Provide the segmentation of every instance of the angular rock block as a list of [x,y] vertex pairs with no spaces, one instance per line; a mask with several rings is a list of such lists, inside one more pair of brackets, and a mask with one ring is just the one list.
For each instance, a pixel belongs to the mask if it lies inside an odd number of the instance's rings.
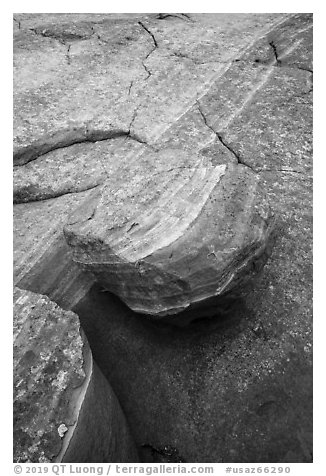
[[271,236],[274,220],[263,192],[258,185],[258,176],[248,167],[234,163],[214,165],[209,158],[177,149],[164,149],[157,152],[147,153],[139,160],[125,169],[112,175],[98,191],[74,212],[64,230],[66,238],[73,251],[73,259],[92,272],[104,287],[118,296],[134,311],[160,318],[184,312],[187,320],[195,308],[194,317],[214,313],[230,299],[245,292],[245,286],[262,266],[270,250]]
[[14,462],[53,462],[138,462],[138,456],[125,419],[119,404],[109,384],[93,361],[91,352],[86,339],[82,334],[77,317],[73,312],[65,311],[44,296],[27,291],[15,288],[14,297]]

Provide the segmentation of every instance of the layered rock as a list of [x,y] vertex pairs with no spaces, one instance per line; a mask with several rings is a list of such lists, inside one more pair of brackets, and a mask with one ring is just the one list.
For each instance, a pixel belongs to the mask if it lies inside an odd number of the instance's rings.
[[[14,461],[21,462],[69,461],[73,462],[138,461],[138,456],[122,411],[112,389],[93,360],[86,338],[80,328],[78,317],[68,310],[82,298],[95,280],[84,274],[71,259],[69,250],[62,233],[62,227],[66,217],[80,200],[84,200],[90,192],[86,191],[79,194],[71,194],[50,200],[19,204],[14,207],[14,283],[33,292],[15,288],[14,303]],[[34,414],[35,404],[39,409],[39,416]]]
[[[243,162],[259,172],[260,183],[275,214],[281,217],[283,224],[271,257],[265,267],[262,279],[226,319],[203,319],[181,329],[162,323],[142,320],[110,293],[104,293],[96,285],[75,308],[95,350],[97,359],[119,396],[129,420],[136,431],[135,438],[144,451],[144,461],[162,461],[161,451],[170,444],[186,462],[288,463],[312,461],[312,160],[312,76],[311,69],[312,47],[311,15],[293,15],[260,38],[247,52],[244,60],[239,59],[212,86],[208,94],[200,99],[200,105],[209,125],[220,132],[224,140]],[[197,107],[193,107],[163,134],[159,144],[188,145],[193,149],[203,133]],[[220,156],[222,150],[212,131],[212,142],[201,151],[208,158]],[[275,57],[271,42],[277,47],[278,63]]]
[[63,236],[62,229],[67,218],[78,202],[83,200],[90,194],[89,190],[82,193],[65,195],[56,199],[18,204],[14,208],[14,284],[21,288],[45,295],[65,309],[69,309],[81,299],[95,281],[91,276],[85,275],[71,259],[69,249]]
[[[309,14],[190,14],[152,14],[116,15],[16,14],[15,19],[14,70],[14,177],[15,284],[46,295],[62,307],[78,313],[97,362],[121,403],[143,462],[310,462],[312,458],[311,335],[312,319],[311,232],[312,22]],[[136,162],[143,164],[150,151],[170,148],[186,151],[189,168],[205,167],[210,171],[221,165],[227,168],[216,188],[232,170],[245,169],[238,162],[245,164],[259,175],[260,189],[265,193],[274,213],[283,219],[283,228],[261,279],[243,300],[238,300],[226,318],[202,319],[180,330],[158,320],[144,320],[112,294],[96,284],[86,293],[96,278],[72,261],[71,252],[62,234],[66,218],[84,200],[89,200],[89,210],[82,209],[83,217],[90,217],[100,196],[107,200],[104,181],[120,172],[131,184]]]
[[14,461],[38,463],[51,462],[98,462],[134,462],[138,460],[137,453],[119,404],[110,386],[94,362],[87,341],[80,328],[78,318],[72,311],[64,311],[46,297],[30,292],[15,288],[14,299]]
[[[258,185],[258,177],[248,167],[230,162],[217,165],[209,158],[178,149],[167,149],[146,153],[134,164],[129,165],[128,171],[120,170],[108,177],[101,189],[94,192],[92,200],[88,200],[73,213],[65,228],[65,236],[73,251],[73,259],[94,274],[99,282],[108,290],[114,292],[135,311],[159,317],[178,313],[196,304],[196,318],[201,314],[199,309],[206,306],[207,299],[212,307],[213,297],[223,304],[222,297],[241,294],[241,288],[262,265],[269,250],[269,242],[273,221],[263,192]],[[213,306],[213,313],[219,308]]]

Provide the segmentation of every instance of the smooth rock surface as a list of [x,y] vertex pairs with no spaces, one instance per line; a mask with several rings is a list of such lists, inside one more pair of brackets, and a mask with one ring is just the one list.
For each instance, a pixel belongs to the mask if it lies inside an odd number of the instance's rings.
[[14,297],[14,461],[26,463],[67,462],[134,462],[138,460],[137,453],[119,404],[108,383],[94,362],[86,339],[81,332],[78,318],[72,311],[64,311],[46,297],[15,287]]

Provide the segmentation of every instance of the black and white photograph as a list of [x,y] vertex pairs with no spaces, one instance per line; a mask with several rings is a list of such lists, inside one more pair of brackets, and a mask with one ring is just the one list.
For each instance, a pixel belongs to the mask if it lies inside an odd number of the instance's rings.
[[[83,4],[80,12],[49,13],[16,11],[12,16],[13,26],[13,461],[15,474],[26,474],[34,468],[48,468],[48,474],[116,474],[123,468],[164,473],[171,467],[177,472],[215,474],[245,473],[251,462],[264,473],[295,474],[292,463],[313,463],[313,391],[312,346],[313,265],[312,257],[313,189],[313,13],[254,13],[200,13],[201,3],[188,5],[191,12],[157,13],[162,2],[146,13],[110,12],[110,4],[100,12],[86,13],[92,6]],[[209,469],[223,462],[223,472]]]

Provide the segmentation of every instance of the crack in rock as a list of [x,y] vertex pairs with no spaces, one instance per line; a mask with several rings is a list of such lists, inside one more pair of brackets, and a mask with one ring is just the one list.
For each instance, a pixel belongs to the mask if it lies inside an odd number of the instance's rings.
[[155,151],[157,152],[158,150],[158,148],[154,147],[154,146],[143,139],[136,133],[135,132],[131,132],[131,129],[136,118],[139,110],[141,106],[141,104],[140,104],[135,108],[126,136],[131,138],[131,139],[136,141],[149,147]]
[[[299,69],[299,70],[307,72],[313,75],[313,70],[302,66],[294,65],[283,63],[282,62],[278,57],[277,63],[275,64],[268,63],[262,60],[258,59],[258,58],[254,60],[254,63],[257,65],[261,65],[266,66],[266,65],[274,67],[279,67],[291,69]],[[240,59],[236,59],[238,60],[233,60],[236,62],[241,61]]]
[[138,21],[138,23],[151,37],[153,41],[154,45],[154,46],[145,57],[142,61],[142,64],[147,74],[147,76],[145,79],[146,82],[152,74],[152,73],[145,63],[146,61],[158,47],[158,44],[154,35],[141,21]]
[[33,32],[36,35],[41,36],[45,38],[51,38],[57,41],[61,44],[67,47],[66,55],[67,64],[70,65],[71,61],[70,50],[73,42],[84,41],[90,39],[94,35],[95,31],[91,25],[92,35],[82,35],[74,33],[62,33],[62,35],[54,33],[49,30],[45,29],[29,28],[29,31]]
[[[64,196],[73,194],[77,194],[88,191],[92,190],[100,186],[104,183],[106,179],[103,179],[103,180],[95,185],[91,185],[83,188],[83,187],[77,190],[73,190],[64,192],[57,191],[59,192],[53,192],[53,194],[49,194],[46,198],[37,198],[24,200],[22,201],[14,197],[13,204],[22,204],[38,202],[42,202],[56,198],[58,198]],[[108,179],[108,174],[105,168],[104,169],[105,174]]]
[[271,47],[272,48],[276,63],[277,66],[280,66],[282,62],[281,61],[278,54],[277,49],[274,42],[272,41],[270,41],[269,44]]
[[[143,61],[142,64],[147,74],[147,77],[143,80],[146,81],[148,80],[151,75],[152,77],[152,73]],[[149,57],[147,56],[145,60]]]
[[95,36],[96,35],[98,41],[104,44],[110,44],[110,42],[108,41],[103,39],[99,33],[97,32],[93,26],[91,26],[91,28],[92,32],[93,32],[91,36]]
[[139,108],[140,110],[141,104],[139,104],[134,110],[133,115],[130,122],[128,130],[128,134],[130,135],[131,133],[131,129],[136,118],[138,113]]
[[128,91],[128,95],[132,94],[131,93],[131,90],[133,86],[134,80],[132,80],[129,86]]
[[71,64],[71,60],[70,53],[71,44],[67,45],[67,50],[66,54],[67,64],[69,65]]
[[31,145],[19,150],[14,153],[13,161],[15,167],[24,165],[40,157],[45,154],[57,149],[66,148],[74,144],[87,143],[91,142],[92,143],[113,139],[120,137],[126,137],[153,148],[152,144],[149,144],[138,135],[130,131],[133,122],[136,116],[137,108],[128,130],[119,129],[106,131],[92,131],[87,128],[78,135],[78,131],[74,136],[69,135],[69,131],[67,131],[66,137],[60,140],[54,137],[52,142],[47,143],[39,141],[38,143]]
[[[293,69],[298,69],[302,71],[306,71],[312,75],[313,74],[313,70],[307,67],[301,66],[294,64],[288,64],[284,63],[281,59],[282,57],[287,55],[289,51],[293,51],[300,41],[293,47],[289,47],[288,51],[283,51],[280,55],[275,44],[273,40],[268,43],[271,48],[273,52],[274,60],[270,61],[258,58],[254,59],[255,65],[261,65],[266,66],[279,67]],[[240,58],[234,61],[241,61]]]
[[[65,55],[68,66],[69,65],[71,64],[71,60],[70,53],[71,44],[66,42],[67,41],[49,32],[48,33],[46,29],[41,31],[33,28],[28,29],[36,35],[41,36],[45,38],[50,38],[54,39],[64,46],[66,46],[67,50]],[[80,39],[85,39],[83,38],[82,38]]]
[[155,37],[153,33],[140,21],[138,21],[138,24],[152,37],[154,44],[155,48],[158,48],[158,45]]
[[163,20],[169,17],[174,17],[183,20],[183,21],[194,22],[194,21],[190,16],[189,14],[181,13],[160,13],[155,17],[159,20]]
[[66,43],[63,39],[59,38],[52,34],[46,34],[47,30],[46,29],[42,30],[42,31],[35,28],[30,28],[29,31],[33,32],[35,35],[44,37],[45,38],[50,38],[54,39],[63,45],[66,45]]
[[194,23],[196,21],[189,15],[191,14],[185,13],[181,13],[181,15],[188,19],[190,21]]
[[[272,48],[276,63],[275,67],[276,66],[280,66],[290,68],[297,69],[308,72],[312,74],[313,74],[313,70],[309,68],[306,68],[302,66],[293,65],[289,65],[282,63],[282,59],[281,61],[280,56],[278,53],[277,48],[274,42],[275,41],[270,41],[269,44],[271,47]],[[257,60],[255,61],[259,63],[259,61]]]
[[21,22],[14,17],[13,16],[13,20],[18,24],[18,28],[20,31],[21,27]]
[[313,74],[313,70],[311,69],[299,66],[295,66],[297,69],[308,72],[312,74]]
[[200,114],[205,124],[215,135],[219,140],[222,145],[226,148],[234,155],[237,160],[238,164],[244,165],[245,166],[249,168],[255,173],[257,173],[257,171],[252,167],[244,162],[239,155],[239,154],[234,151],[231,147],[225,140],[220,132],[218,132],[208,123],[207,119],[200,106],[200,105],[199,101],[196,101],[197,106]]

